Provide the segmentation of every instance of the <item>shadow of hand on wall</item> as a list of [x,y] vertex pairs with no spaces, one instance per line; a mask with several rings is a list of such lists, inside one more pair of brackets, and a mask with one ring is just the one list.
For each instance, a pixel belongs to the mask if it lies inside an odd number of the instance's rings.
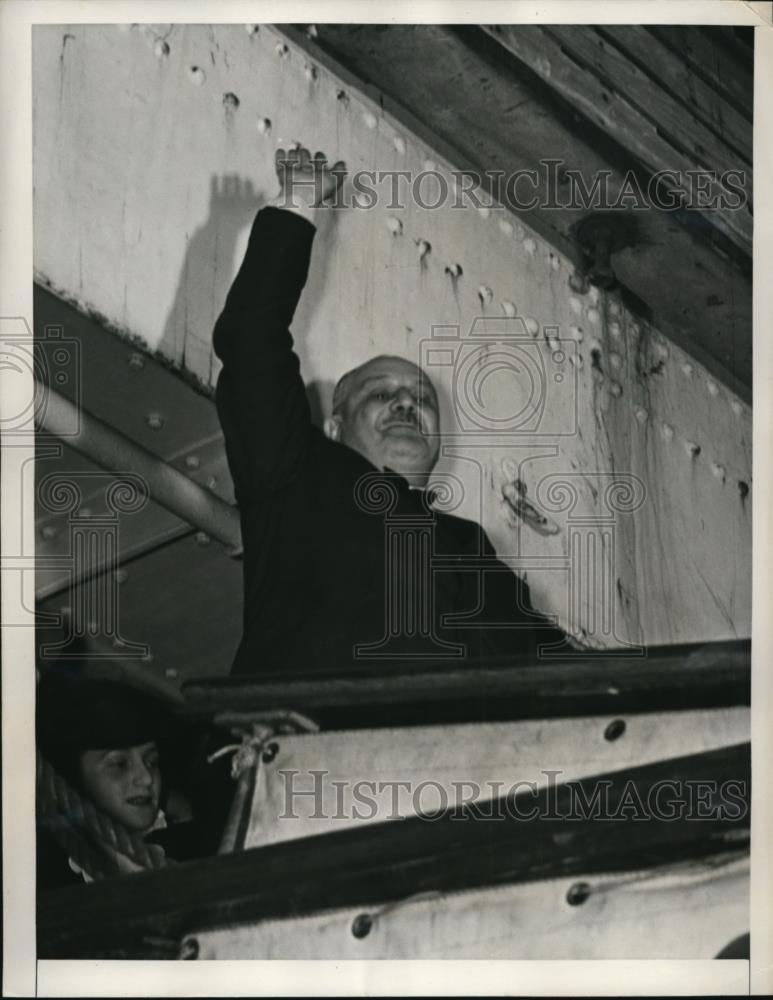
[[185,232],[185,248],[175,297],[165,324],[159,348],[163,355],[191,373],[206,386],[213,386],[216,379],[216,361],[212,348],[212,331],[246,247],[250,226],[256,212],[265,199],[257,193],[251,180],[231,174],[211,177],[207,220],[191,233]]
[[[257,212],[266,202],[265,196],[257,192],[252,181],[233,174],[211,176],[207,220],[192,233],[185,233],[185,250],[174,300],[166,321],[159,349],[164,356],[194,376],[206,387],[214,388],[220,366],[212,348],[213,328],[245,253],[252,223]],[[326,218],[320,222],[316,247],[307,283],[293,328],[293,333],[303,358],[306,338],[309,334],[317,304],[323,290],[330,256],[324,249],[332,244],[334,220]],[[313,422],[320,426],[332,400],[332,383],[318,379],[306,384]]]

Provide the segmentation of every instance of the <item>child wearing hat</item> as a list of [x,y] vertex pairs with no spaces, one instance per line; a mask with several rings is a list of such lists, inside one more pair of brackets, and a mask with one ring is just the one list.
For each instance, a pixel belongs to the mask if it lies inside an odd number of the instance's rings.
[[39,787],[38,885],[41,889],[163,865],[167,860],[162,846],[145,842],[144,837],[167,826],[163,806],[166,794],[164,771],[177,731],[170,707],[158,697],[121,679],[90,675],[83,665],[70,667],[60,664],[44,673],[37,692],[37,744],[44,761]]

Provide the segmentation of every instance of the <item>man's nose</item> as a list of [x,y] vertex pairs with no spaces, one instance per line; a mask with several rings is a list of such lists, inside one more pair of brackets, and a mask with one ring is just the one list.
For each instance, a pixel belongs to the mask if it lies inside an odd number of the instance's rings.
[[411,392],[407,389],[400,389],[395,395],[392,402],[393,409],[397,409],[404,412],[409,411],[413,412],[416,408],[416,402]]

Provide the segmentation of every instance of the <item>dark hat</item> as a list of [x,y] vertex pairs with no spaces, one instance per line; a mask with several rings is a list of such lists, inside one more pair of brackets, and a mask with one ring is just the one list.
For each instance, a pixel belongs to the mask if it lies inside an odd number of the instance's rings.
[[78,754],[89,749],[115,749],[141,745],[152,741],[161,742],[172,737],[175,728],[170,705],[154,694],[127,683],[122,679],[89,676],[87,671],[58,665],[46,671],[38,684],[36,720],[37,740],[41,752],[54,766],[65,772],[69,771]]

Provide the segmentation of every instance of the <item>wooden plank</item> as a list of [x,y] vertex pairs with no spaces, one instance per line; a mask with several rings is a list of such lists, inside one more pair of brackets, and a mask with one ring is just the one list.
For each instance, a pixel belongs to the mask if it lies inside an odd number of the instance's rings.
[[[118,879],[40,894],[38,905],[38,958],[142,956],[147,937],[178,939],[189,933],[240,923],[291,917],[326,909],[403,900],[420,892],[446,892],[598,872],[629,871],[740,848],[748,843],[749,743],[712,753],[683,757],[618,774],[600,775],[581,782],[500,800],[493,818],[487,821],[474,806],[429,820],[420,817],[294,841]],[[676,795],[693,800],[684,817],[667,819],[649,812],[647,823],[628,807],[633,792],[644,804],[665,781],[678,783]],[[728,794],[714,795],[709,813],[697,811],[692,791],[703,782],[715,782],[719,790],[736,781],[739,795],[737,812],[718,813]],[[602,790],[606,818],[576,819],[578,795],[589,802]]]
[[[620,143],[623,148],[652,170],[688,171],[697,167],[697,163],[677,150],[659,134],[658,128],[623,96],[612,92],[596,75],[568,57],[563,47],[547,30],[537,26],[498,25],[485,28],[510,52],[522,61],[542,79]],[[752,254],[752,221],[749,213],[717,210],[706,215],[707,219],[746,254]],[[710,185],[712,193],[718,195],[722,190],[716,185]]]
[[229,678],[190,682],[183,687],[189,714],[210,715],[216,711],[285,708],[309,713],[329,729],[438,722],[451,720],[468,721],[654,711],[749,704],[750,640],[652,648],[644,657],[606,655],[571,659],[565,663],[518,664],[490,661],[462,668],[441,664],[433,668],[409,669],[403,664],[370,664],[346,673],[290,678],[273,675],[253,679]]
[[[659,137],[667,142],[675,152],[687,152],[694,168],[724,171],[748,168],[745,188],[748,198],[752,189],[749,153],[745,163],[739,161],[739,155],[727,146],[725,141],[709,129],[671,95],[670,91],[642,70],[615,45],[611,45],[602,34],[591,27],[578,26],[551,26],[545,29],[571,57],[592,71],[605,89],[601,92],[616,91],[621,98],[654,126]],[[621,127],[618,137],[627,138],[625,130]]]
[[723,34],[712,29],[686,25],[671,25],[667,26],[650,26],[646,29],[683,59],[715,89],[751,122],[753,118],[753,72],[723,44]]
[[752,161],[752,148],[753,130],[751,122],[737,111],[735,107],[691,68],[688,62],[670,49],[656,36],[641,25],[597,25],[596,32],[626,54],[640,69],[663,87],[676,101],[681,103],[750,165]]

